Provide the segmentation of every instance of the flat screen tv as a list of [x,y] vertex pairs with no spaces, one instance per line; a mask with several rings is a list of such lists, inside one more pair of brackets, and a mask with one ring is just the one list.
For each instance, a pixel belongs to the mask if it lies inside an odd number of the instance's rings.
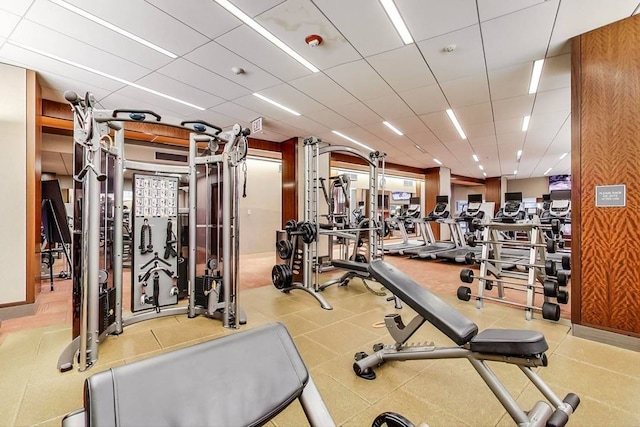
[[549,177],[549,191],[558,190],[571,190],[571,175],[553,175]]
[[394,201],[410,201],[412,194],[408,192],[391,192],[391,199]]
[[469,194],[467,198],[467,202],[470,203],[482,203],[483,201],[483,195],[481,194]]

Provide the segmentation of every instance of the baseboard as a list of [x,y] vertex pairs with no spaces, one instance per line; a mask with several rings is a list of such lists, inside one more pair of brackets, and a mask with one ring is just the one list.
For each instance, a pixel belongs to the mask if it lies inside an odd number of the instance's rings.
[[640,338],[632,337],[612,332],[589,327],[581,325],[573,324],[572,329],[574,336],[611,345],[635,351],[640,352]]
[[7,307],[0,308],[0,319],[4,320],[21,317],[35,315],[36,311],[36,306],[35,302],[30,304],[23,304],[15,306]]

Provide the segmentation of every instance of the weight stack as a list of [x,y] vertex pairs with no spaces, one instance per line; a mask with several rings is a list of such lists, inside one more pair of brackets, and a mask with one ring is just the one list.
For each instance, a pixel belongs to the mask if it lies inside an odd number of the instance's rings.
[[99,296],[99,305],[100,309],[99,316],[99,335],[101,335],[109,326],[115,322],[115,288],[109,288]]
[[178,258],[178,275],[177,284],[179,291],[179,298],[181,299],[186,297],[188,293],[188,258]]

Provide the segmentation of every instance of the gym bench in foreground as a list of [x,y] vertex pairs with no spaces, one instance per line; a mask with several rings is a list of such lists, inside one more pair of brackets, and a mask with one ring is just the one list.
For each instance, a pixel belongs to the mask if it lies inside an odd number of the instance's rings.
[[[391,345],[375,345],[373,354],[357,353],[353,367],[356,374],[365,379],[376,379],[372,368],[390,360],[409,360],[465,358],[469,361],[501,403],[518,426],[564,426],[581,401],[576,394],[569,393],[562,401],[532,368],[547,366],[545,351],[549,348],[541,332],[526,330],[498,329],[488,329],[478,333],[477,325],[401,271],[381,260],[374,260],[368,265],[371,277],[418,313],[406,326],[398,313],[385,315],[385,324],[395,343]],[[485,361],[502,362],[517,365],[549,402],[538,401],[529,412],[522,410]],[[408,340],[427,320],[458,345],[451,347],[437,347],[433,345],[417,346],[404,345]]]
[[[299,400],[311,426],[335,426],[334,422],[286,328],[281,323],[274,323],[149,358],[95,374],[87,379],[84,386],[84,408],[68,414],[62,421],[62,427],[99,426],[257,426],[265,424],[295,400]],[[401,427],[414,427],[403,417],[394,413],[382,413],[375,419],[374,424]]]

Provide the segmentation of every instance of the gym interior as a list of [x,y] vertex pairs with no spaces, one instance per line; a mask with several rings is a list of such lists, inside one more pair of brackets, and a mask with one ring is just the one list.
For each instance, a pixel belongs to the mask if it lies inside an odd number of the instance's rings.
[[640,208],[638,164],[640,25],[638,0],[429,1],[227,0],[92,2],[85,0],[0,0],[0,178],[2,251],[0,289],[0,425],[299,426],[505,426],[640,426],[640,285],[638,251]]

